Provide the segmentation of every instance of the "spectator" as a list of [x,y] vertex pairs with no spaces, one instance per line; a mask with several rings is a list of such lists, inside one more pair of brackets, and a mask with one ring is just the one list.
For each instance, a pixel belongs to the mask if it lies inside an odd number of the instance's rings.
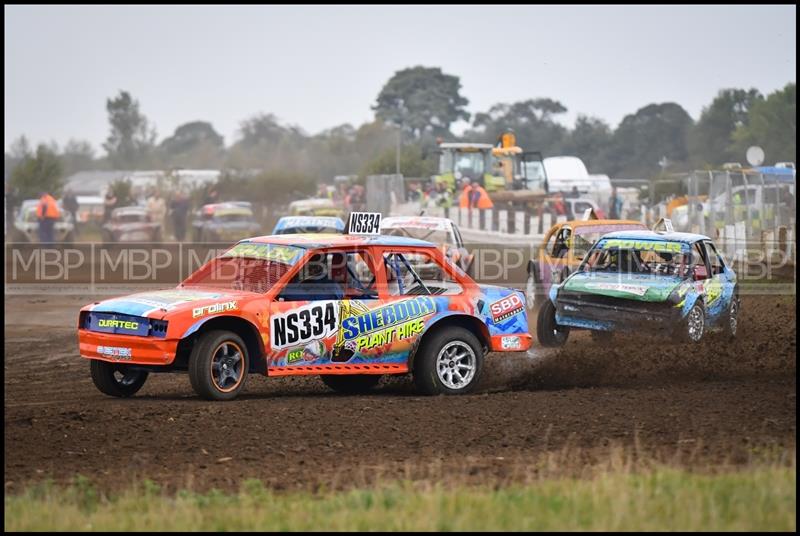
[[611,196],[609,202],[609,219],[620,219],[622,210],[622,200],[618,195],[616,186],[613,186]]
[[75,236],[78,232],[78,216],[77,214],[79,207],[76,197],[70,188],[67,188],[62,199],[62,206],[65,211],[71,215],[73,222]]
[[180,242],[184,240],[186,233],[187,218],[190,204],[188,194],[182,190],[178,190],[170,204],[172,218],[173,220],[174,232],[176,240]]
[[110,188],[105,195],[104,203],[103,224],[107,223],[111,218],[111,214],[116,207],[118,202],[118,199]]
[[152,192],[147,202],[147,210],[151,220],[152,221],[159,224],[162,229],[162,233],[165,226],[165,218],[167,210],[165,200],[160,194],[159,190],[155,189]]
[[571,191],[569,195],[566,197],[573,198],[579,198],[580,196],[580,194],[577,188],[577,186],[573,186]]
[[204,204],[213,204],[219,202],[219,196],[218,192],[216,188],[212,186],[205,196],[204,200]]
[[36,209],[36,213],[39,224],[38,231],[39,239],[41,243],[50,243],[54,242],[54,227],[56,222],[60,216],[60,211],[55,199],[48,192],[41,192],[40,199]]
[[468,181],[464,181],[462,191],[459,197],[459,208],[469,208],[470,206],[472,191],[472,185]]
[[445,182],[438,182],[436,185],[436,205],[443,208],[444,212],[444,217],[449,218],[449,210],[452,205],[453,201],[451,192],[446,186]]
[[493,208],[493,203],[489,197],[485,189],[481,186],[477,180],[472,180],[472,187],[470,195],[470,206],[474,208],[483,209],[488,209]]

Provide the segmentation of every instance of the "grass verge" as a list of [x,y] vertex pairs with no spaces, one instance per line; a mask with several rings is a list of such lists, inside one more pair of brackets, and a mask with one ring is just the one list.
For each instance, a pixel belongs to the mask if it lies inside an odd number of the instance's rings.
[[231,530],[289,531],[318,530],[405,530],[420,531],[517,530],[732,531],[796,531],[796,466],[752,467],[720,474],[699,474],[677,469],[658,468],[642,473],[606,472],[589,479],[544,479],[536,483],[495,489],[400,482],[367,489],[315,494],[305,492],[273,493],[256,480],[245,481],[238,493],[228,494],[215,490],[201,494],[184,490],[169,496],[150,480],[116,496],[101,495],[84,477],[77,477],[69,487],[58,487],[49,482],[40,483],[19,494],[5,497],[5,531]]

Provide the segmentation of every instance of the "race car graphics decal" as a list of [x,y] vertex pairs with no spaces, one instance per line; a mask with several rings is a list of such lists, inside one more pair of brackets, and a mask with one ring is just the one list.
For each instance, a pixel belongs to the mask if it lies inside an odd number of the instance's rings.
[[253,243],[243,242],[236,245],[221,256],[224,257],[244,257],[279,262],[290,265],[294,265],[302,256],[305,250],[294,246],[263,243]]
[[586,283],[585,286],[588,289],[609,290],[624,293],[633,294],[640,297],[645,295],[649,288],[648,286],[619,283],[606,283],[600,282],[598,283]]
[[490,309],[494,323],[500,322],[519,313],[524,309],[524,305],[520,297],[516,294],[512,294],[492,303]]
[[232,301],[217,303],[200,307],[194,308],[192,314],[193,318],[196,318],[210,314],[214,314],[223,312],[234,311],[238,309],[237,301]]
[[318,339],[326,338],[336,332],[339,304],[335,301],[320,301],[304,305],[284,313],[275,314],[272,318],[271,343],[273,349],[280,349],[304,343]]
[[644,251],[666,252],[673,253],[680,253],[686,246],[679,242],[644,240],[614,239],[605,239],[602,244],[602,249],[610,249],[614,248],[625,249],[632,249]]
[[126,314],[134,316],[145,316],[149,313],[158,310],[170,311],[184,303],[202,300],[218,299],[223,295],[218,293],[183,290],[165,290],[131,295],[123,298],[106,300],[92,307],[92,312],[108,312]]
[[118,360],[128,360],[132,358],[132,352],[131,348],[122,347],[106,346],[97,346],[97,353],[103,355],[114,358]]

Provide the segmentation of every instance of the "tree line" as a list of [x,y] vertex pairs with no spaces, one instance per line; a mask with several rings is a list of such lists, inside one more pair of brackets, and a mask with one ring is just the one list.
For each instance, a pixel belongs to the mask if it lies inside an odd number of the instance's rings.
[[[569,108],[555,98],[534,98],[512,103],[499,103],[473,115],[466,110],[469,100],[463,95],[459,78],[437,68],[418,66],[397,71],[383,87],[373,103],[374,119],[359,126],[343,124],[313,135],[268,113],[259,113],[240,122],[236,140],[228,145],[210,122],[198,120],[179,125],[171,135],[159,140],[154,126],[135,97],[125,90],[105,101],[110,131],[99,156],[88,141],[70,140],[62,149],[54,143],[31,147],[24,135],[13,142],[5,155],[5,173],[16,187],[35,196],[40,186],[57,192],[64,177],[77,171],[97,169],[120,170],[191,168],[261,171],[262,179],[255,178],[253,189],[262,181],[310,192],[316,182],[341,175],[395,172],[398,135],[401,142],[400,167],[403,175],[422,177],[435,173],[437,163],[436,140],[493,142],[501,131],[513,129],[522,148],[541,151],[545,156],[572,155],[582,158],[590,171],[620,178],[646,179],[661,172],[717,167],[726,162],[743,162],[747,146],[762,145],[769,161],[794,161],[796,150],[796,83],[764,96],[756,89],[732,88],[720,90],[695,121],[679,103],[652,103],[626,115],[615,129],[600,118],[580,114],[571,129],[560,121]],[[470,125],[459,137],[450,128],[460,120]]]

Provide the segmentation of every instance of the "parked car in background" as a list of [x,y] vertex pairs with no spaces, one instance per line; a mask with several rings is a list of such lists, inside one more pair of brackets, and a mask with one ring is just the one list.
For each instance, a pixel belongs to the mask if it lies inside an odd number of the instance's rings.
[[447,257],[468,274],[472,276],[474,255],[468,252],[464,245],[462,237],[457,225],[452,220],[442,217],[420,216],[384,217],[381,223],[381,233],[386,235],[403,236],[431,242],[438,245]]
[[209,241],[235,242],[244,238],[260,234],[261,226],[256,220],[250,202],[234,201],[204,205],[196,214],[192,223],[193,239],[198,242]]
[[102,235],[104,243],[121,242],[160,242],[162,238],[161,222],[153,222],[146,208],[137,206],[128,206],[113,209],[110,220],[102,226]]
[[337,217],[311,216],[285,216],[280,218],[273,229],[271,235],[310,233],[339,234],[344,233],[345,225],[342,219]]
[[344,217],[344,209],[331,199],[327,198],[312,198],[294,201],[290,203],[288,207],[290,215],[297,216],[305,215],[306,216],[321,216]]
[[[14,227],[12,241],[19,242],[29,242],[33,243],[39,241],[38,233],[39,225],[36,210],[39,201],[35,199],[30,199],[22,202],[14,221]],[[54,237],[57,242],[62,242],[69,243],[74,241],[75,235],[74,231],[75,225],[71,215],[64,210],[59,199],[57,203],[60,211],[60,216],[54,227]]]

